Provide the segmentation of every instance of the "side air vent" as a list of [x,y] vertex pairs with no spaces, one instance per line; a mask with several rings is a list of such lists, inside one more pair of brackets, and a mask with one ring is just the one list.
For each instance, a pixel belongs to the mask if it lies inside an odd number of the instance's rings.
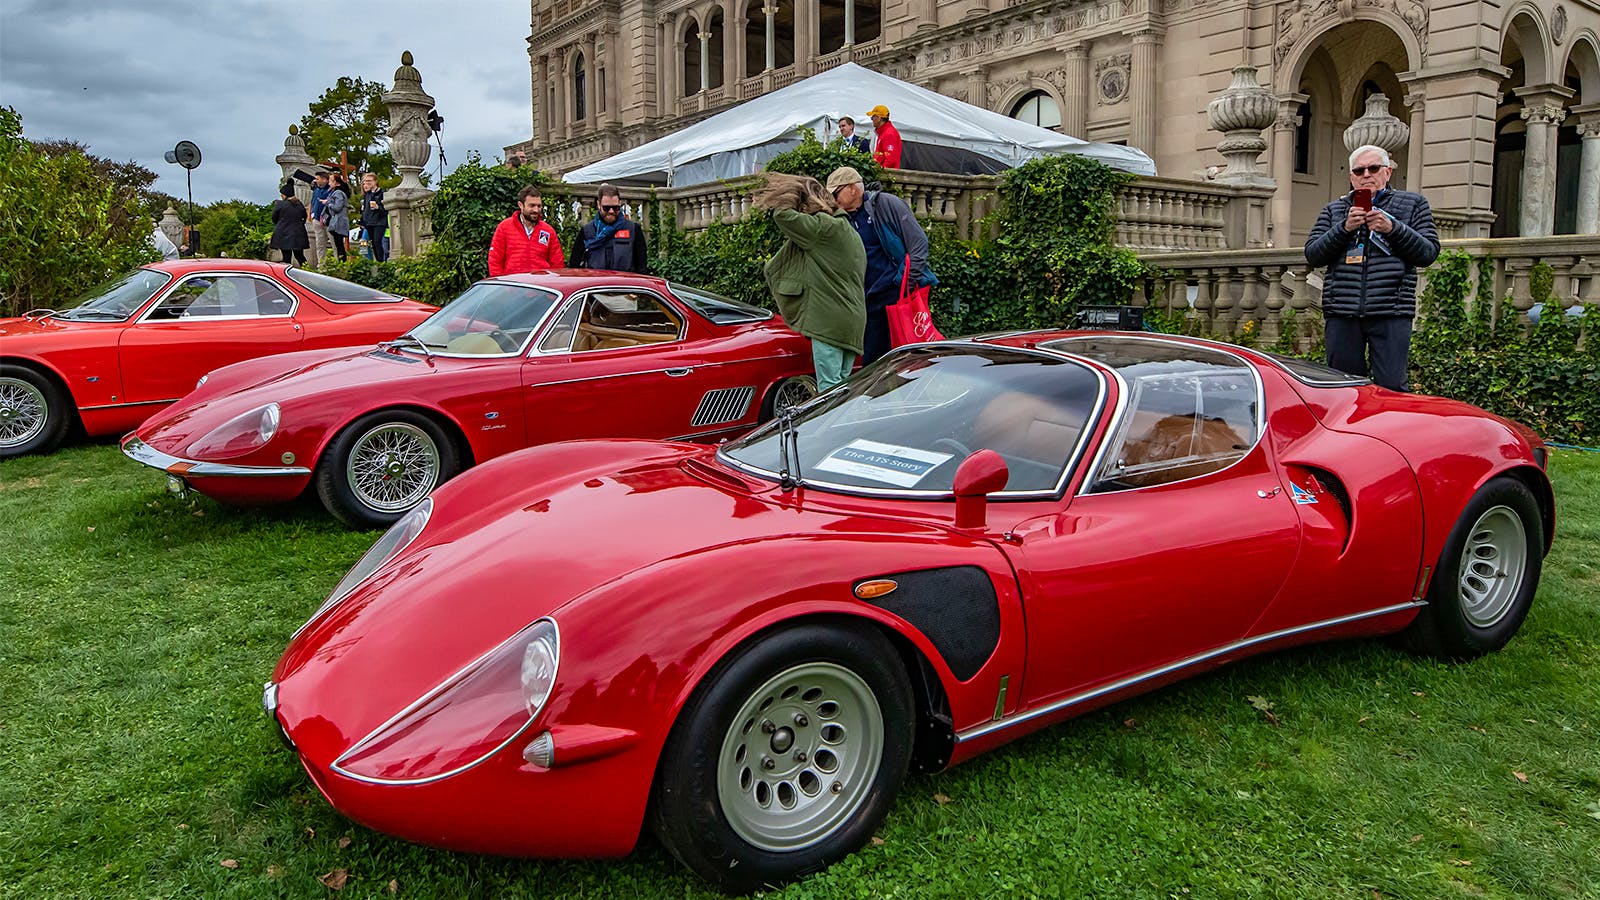
[[966,681],[975,676],[997,647],[1000,635],[1000,611],[993,583],[980,567],[958,566],[945,568],[890,574],[876,577],[892,579],[899,588],[869,602],[899,616],[926,634],[958,680]]
[[1346,528],[1344,544],[1341,548],[1341,553],[1347,548],[1354,525],[1353,518],[1353,506],[1348,490],[1341,480],[1330,471],[1315,467],[1305,467],[1317,482],[1335,501],[1342,511],[1346,524]]
[[697,428],[736,421],[745,416],[749,409],[755,391],[754,387],[741,387],[711,391],[704,395],[691,421],[691,427]]

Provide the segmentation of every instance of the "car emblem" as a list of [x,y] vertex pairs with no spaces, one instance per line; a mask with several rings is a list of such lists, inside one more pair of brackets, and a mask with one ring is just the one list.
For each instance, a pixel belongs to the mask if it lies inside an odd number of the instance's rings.
[[1290,486],[1291,488],[1293,500],[1296,504],[1306,505],[1317,504],[1318,500],[1315,494],[1308,490],[1298,485],[1291,482]]

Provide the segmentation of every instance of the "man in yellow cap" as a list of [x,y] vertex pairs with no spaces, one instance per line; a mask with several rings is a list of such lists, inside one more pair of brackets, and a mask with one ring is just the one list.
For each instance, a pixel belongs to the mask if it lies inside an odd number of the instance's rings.
[[880,103],[867,113],[874,125],[874,144],[873,157],[882,167],[898,169],[901,165],[902,143],[899,131],[889,122],[890,113],[887,107]]

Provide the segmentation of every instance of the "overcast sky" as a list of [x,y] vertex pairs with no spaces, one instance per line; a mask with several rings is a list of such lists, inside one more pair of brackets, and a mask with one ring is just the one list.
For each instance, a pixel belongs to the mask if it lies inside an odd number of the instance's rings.
[[530,77],[526,39],[530,32],[529,0],[473,0],[461,3],[396,0],[380,3],[314,3],[303,0],[193,0],[184,3],[141,0],[3,0],[0,4],[0,103],[20,112],[27,139],[71,139],[87,144],[93,153],[118,160],[133,159],[161,175],[156,187],[182,199],[186,191],[183,168],[165,162],[162,155],[183,138],[197,143],[204,157],[192,180],[196,204],[235,198],[269,203],[282,176],[272,158],[282,152],[288,126],[308,113],[308,105],[343,74],[391,84],[403,50],[409,50],[446,124],[442,134],[449,170],[477,149],[487,161],[499,158],[505,145],[530,138]]

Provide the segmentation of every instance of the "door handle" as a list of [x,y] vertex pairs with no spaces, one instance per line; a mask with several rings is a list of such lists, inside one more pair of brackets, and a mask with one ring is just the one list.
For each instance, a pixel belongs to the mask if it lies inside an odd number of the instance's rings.
[[693,370],[691,367],[683,367],[681,368],[674,368],[665,370],[665,374],[670,377],[681,377],[691,374]]
[[1262,499],[1266,499],[1274,497],[1281,493],[1281,487],[1276,486],[1268,490],[1262,490],[1258,489],[1256,492],[1257,496]]

